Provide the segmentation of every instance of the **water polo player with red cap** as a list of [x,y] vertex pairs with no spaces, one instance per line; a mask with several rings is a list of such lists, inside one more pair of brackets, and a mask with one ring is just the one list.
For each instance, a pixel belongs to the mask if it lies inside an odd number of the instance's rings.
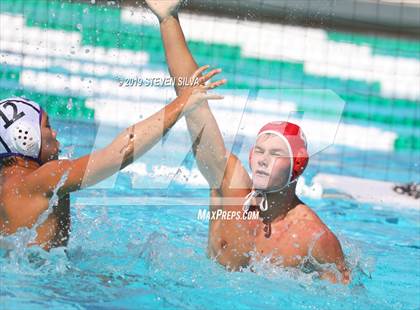
[[[348,283],[349,277],[340,243],[336,237],[315,213],[296,196],[296,180],[306,167],[308,160],[305,137],[298,125],[287,122],[272,122],[263,127],[259,133],[250,155],[251,178],[237,157],[226,150],[224,142],[216,121],[208,105],[204,103],[186,117],[187,124],[193,143],[193,148],[198,167],[210,186],[211,194],[210,210],[212,215],[218,212],[235,212],[241,216],[232,218],[211,217],[209,225],[208,252],[211,257],[230,270],[239,270],[264,257],[270,257],[271,263],[285,267],[297,267],[306,272],[311,270],[318,273],[321,278],[335,282]],[[149,6],[158,18],[167,62],[172,76],[177,79],[191,76],[198,68],[188,48],[177,14],[180,0],[157,1],[146,0]],[[178,96],[188,90],[189,85],[175,85]],[[252,211],[258,212],[258,217],[251,220],[245,216]],[[222,70],[213,70],[203,76],[202,80],[208,78]]]
[[[254,198],[261,196],[259,207],[259,211],[268,211],[268,205],[267,194],[284,191],[293,183],[297,181],[298,177],[302,174],[308,163],[308,159],[307,144],[305,136],[299,126],[290,122],[270,122],[260,129],[257,136],[257,143],[259,140],[266,141],[251,148],[249,155],[249,167],[251,168],[253,176],[253,190],[247,195],[247,199],[244,204],[244,211],[247,212],[252,204]],[[276,160],[272,161],[273,165],[269,165],[270,161],[265,156],[265,149],[267,147]],[[277,138],[278,142],[269,138]]]

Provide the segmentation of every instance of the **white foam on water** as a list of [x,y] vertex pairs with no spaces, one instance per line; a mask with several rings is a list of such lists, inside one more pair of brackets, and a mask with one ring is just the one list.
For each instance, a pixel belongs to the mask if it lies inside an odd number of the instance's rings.
[[57,184],[54,189],[51,197],[48,203],[48,208],[39,215],[35,223],[30,228],[24,227],[19,228],[15,233],[7,236],[0,235],[0,247],[8,250],[12,250],[9,254],[10,259],[17,262],[25,256],[23,255],[27,252],[27,247],[35,242],[37,235],[37,231],[38,227],[44,223],[48,219],[49,215],[53,212],[53,208],[59,203],[58,191],[64,184],[68,177],[69,170],[62,175],[62,176]]
[[135,187],[139,177],[146,177],[155,180],[160,178],[165,179],[170,179],[179,184],[185,185],[198,186],[203,186],[205,187],[209,185],[206,180],[199,170],[196,168],[190,170],[184,167],[176,167],[164,165],[153,165],[148,169],[147,165],[143,163],[134,163],[126,167],[122,171],[130,174],[132,178],[132,185]]

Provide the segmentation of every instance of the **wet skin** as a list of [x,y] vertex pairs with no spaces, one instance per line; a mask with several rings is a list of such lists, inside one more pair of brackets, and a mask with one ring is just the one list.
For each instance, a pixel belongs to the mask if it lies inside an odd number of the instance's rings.
[[[333,282],[339,281],[345,283],[349,282],[349,273],[346,269],[343,253],[339,242],[336,237],[315,213],[295,195],[295,184],[287,186],[282,192],[268,194],[269,208],[266,212],[259,211],[260,220],[212,220],[210,224],[209,243],[209,254],[230,269],[236,270],[249,265],[251,261],[250,252],[256,253],[252,258],[258,260],[268,256],[273,264],[284,267],[303,267],[320,272],[320,276]],[[253,177],[252,181],[235,156],[230,156],[227,166],[227,170],[222,184],[235,184],[218,191],[213,189],[212,194],[213,209],[242,211],[242,204],[234,205],[225,205],[219,203],[223,197],[237,198],[239,203],[253,188],[264,189],[269,189],[276,185],[280,188],[287,184],[287,180],[290,172],[290,159],[284,141],[272,135],[263,135],[257,140],[251,163]],[[321,264],[336,264],[337,272],[325,269]],[[254,200],[254,210],[258,210],[258,201]],[[267,237],[267,227],[271,228],[270,233]]]
[[[39,216],[33,216],[33,210],[44,210],[48,208],[49,203],[51,196],[35,193],[26,187],[25,178],[39,168],[39,164],[33,161],[27,161],[20,158],[16,158],[16,165],[9,167],[3,167],[0,173],[0,232],[7,235],[15,233],[19,227],[31,228],[36,222]],[[38,245],[47,250],[53,247],[61,246],[65,246],[68,242],[70,231],[70,205],[69,194],[60,197],[57,205],[53,207],[52,213],[48,217],[46,221],[36,229],[37,236],[32,245]],[[48,117],[44,112],[41,121],[41,131],[42,143],[40,159],[43,163],[58,159],[59,148],[60,146],[56,138],[56,132],[51,128]]]

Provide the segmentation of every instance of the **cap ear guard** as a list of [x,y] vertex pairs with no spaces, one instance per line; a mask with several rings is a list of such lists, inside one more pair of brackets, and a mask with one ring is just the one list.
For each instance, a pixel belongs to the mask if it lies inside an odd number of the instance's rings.
[[11,140],[12,145],[17,152],[25,156],[32,156],[35,154],[39,154],[41,145],[41,140],[39,134],[35,128],[29,123],[25,122],[20,122],[10,128],[11,134]]
[[301,148],[298,152],[297,156],[294,158],[293,171],[292,180],[293,180],[300,176],[305,169],[308,163],[308,156],[307,151],[303,148]]

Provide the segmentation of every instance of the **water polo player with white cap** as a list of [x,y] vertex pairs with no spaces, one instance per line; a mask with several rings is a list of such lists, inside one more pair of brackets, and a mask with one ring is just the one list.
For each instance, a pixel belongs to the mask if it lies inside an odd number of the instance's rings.
[[[128,165],[151,148],[176,122],[182,116],[189,113],[205,101],[211,99],[222,99],[220,95],[207,93],[208,89],[217,87],[223,84],[224,80],[194,87],[188,92],[181,95],[162,109],[144,120],[126,129],[106,147],[77,159],[71,160],[58,160],[59,146],[55,132],[51,129],[47,115],[37,103],[24,98],[10,98],[0,101],[0,237],[14,234],[19,228],[34,228],[37,237],[27,241],[29,246],[35,244],[47,249],[66,245],[69,237],[70,223],[69,193],[98,183]],[[46,219],[38,222],[44,211],[48,211]],[[207,68],[202,66],[195,74],[199,74]],[[208,80],[216,74],[215,72]]]
[[[305,138],[301,130],[297,125],[286,122],[271,123],[263,127],[258,136],[250,158],[252,179],[237,157],[226,149],[223,137],[208,104],[204,104],[185,117],[193,144],[193,148],[198,167],[210,186],[210,207],[211,215],[209,225],[208,252],[211,257],[231,270],[238,270],[249,265],[253,260],[268,257],[271,262],[286,267],[309,267],[318,272],[321,278],[325,278],[335,282],[340,281],[345,283],[349,280],[340,243],[334,235],[315,213],[297,197],[295,191],[297,178],[303,171],[308,161]],[[158,18],[169,71],[174,79],[182,79],[189,76],[198,68],[184,36],[177,12],[181,0],[161,1],[145,0]],[[175,85],[178,95],[189,90],[187,85]],[[256,219],[247,217],[253,210],[259,214]]]
[[8,98],[0,102],[0,116],[5,124],[0,127],[0,158],[4,158],[14,156],[31,159],[41,164],[40,152],[41,150],[41,130],[42,110],[38,104],[32,101],[22,98]]

